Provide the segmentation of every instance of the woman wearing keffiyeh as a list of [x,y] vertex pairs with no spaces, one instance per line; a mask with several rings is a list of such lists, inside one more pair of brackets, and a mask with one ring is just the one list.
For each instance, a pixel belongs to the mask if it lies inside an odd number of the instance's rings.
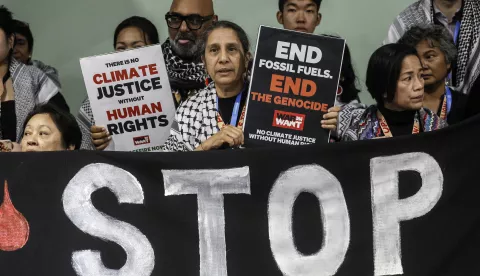
[[[457,63],[454,69],[452,84],[456,90],[465,94],[469,94],[478,78],[480,73],[480,1],[476,0],[420,0],[411,5],[398,16],[390,27],[385,43],[394,43],[398,41],[408,29],[416,25],[435,24],[439,24],[443,25],[451,31],[452,35],[455,39],[458,51]],[[452,9],[456,9],[456,5],[461,8],[457,11],[453,11],[454,16],[448,14]]]
[[236,24],[226,21],[218,21],[205,31],[201,48],[202,58],[208,73],[213,81],[209,86],[183,102],[177,110],[169,138],[163,147],[163,151],[205,151],[226,148],[236,148],[243,144],[244,138],[242,129],[245,113],[245,104],[248,92],[248,86],[247,71],[251,55],[249,51],[250,43],[244,30]]

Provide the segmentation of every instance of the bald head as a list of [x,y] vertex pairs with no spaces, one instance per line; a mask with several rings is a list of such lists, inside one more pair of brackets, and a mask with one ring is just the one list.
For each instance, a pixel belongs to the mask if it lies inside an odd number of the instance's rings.
[[201,41],[200,42],[201,36],[205,29],[212,25],[212,22],[216,21],[217,17],[214,13],[213,4],[212,0],[173,0],[169,13],[171,16],[175,17],[175,22],[181,22],[181,26],[169,24],[169,39],[175,54],[183,59],[193,59],[199,57],[198,52]]
[[174,12],[179,13],[183,15],[196,14],[203,16],[214,15],[213,0],[173,0],[170,10],[170,12]]

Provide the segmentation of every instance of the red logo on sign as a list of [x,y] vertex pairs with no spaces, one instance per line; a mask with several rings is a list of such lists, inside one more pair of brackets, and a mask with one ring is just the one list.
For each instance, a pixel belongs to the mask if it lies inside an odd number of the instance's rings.
[[304,114],[300,114],[294,113],[275,110],[274,115],[273,122],[272,126],[282,128],[290,129],[294,130],[303,131],[305,119],[305,115]]
[[148,144],[150,143],[150,139],[149,136],[142,136],[138,137],[134,137],[133,140],[135,146],[144,145],[144,144]]

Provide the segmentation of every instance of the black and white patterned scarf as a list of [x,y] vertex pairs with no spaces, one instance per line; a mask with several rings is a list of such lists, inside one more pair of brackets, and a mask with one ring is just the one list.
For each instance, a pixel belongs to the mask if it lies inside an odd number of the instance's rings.
[[[457,46],[458,50],[458,54],[456,72],[456,82],[454,85],[454,89],[467,95],[480,74],[480,0],[463,0],[463,12],[459,37]],[[398,41],[408,29],[416,25],[430,24],[434,23],[434,12],[432,0],[421,0],[411,5],[399,15],[391,26],[385,43],[394,43]]]
[[[174,53],[169,38],[162,45],[162,49],[171,86],[173,90],[182,90],[182,92],[188,90],[192,90],[196,92],[206,87],[205,81],[207,76],[206,73],[205,68],[202,62],[198,61],[186,61],[182,59]],[[190,95],[195,93],[189,92]]]
[[[60,92],[59,88],[41,70],[35,67],[25,65],[13,59],[12,59],[9,66],[9,70],[13,84],[16,120],[16,142],[20,142],[23,135],[23,126],[28,115],[37,105],[46,103],[58,93]],[[0,125],[0,139],[4,139],[3,138]]]
[[216,134],[219,130],[217,123],[217,114],[218,112],[216,107],[217,101],[217,95],[214,83],[210,83],[206,88],[191,97],[180,105],[176,112],[174,121],[170,131],[170,135],[162,149],[163,151],[174,152],[192,151],[209,138]]

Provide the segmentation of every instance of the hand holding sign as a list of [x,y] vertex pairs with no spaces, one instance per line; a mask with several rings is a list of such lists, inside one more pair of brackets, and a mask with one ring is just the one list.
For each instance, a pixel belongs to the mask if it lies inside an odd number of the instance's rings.
[[221,148],[224,144],[228,144],[229,147],[234,147],[238,146],[243,145],[244,141],[244,134],[241,127],[235,127],[230,125],[226,125],[226,126],[213,136],[208,139],[200,145],[197,149],[198,150],[208,151],[209,150]]
[[337,106],[335,106],[329,109],[327,114],[323,115],[323,119],[325,119],[321,121],[321,124],[322,128],[330,130],[334,130],[337,128],[338,122],[338,118],[341,108]]
[[112,138],[110,134],[107,132],[105,128],[97,126],[92,126],[91,129],[91,134],[93,142],[97,150],[103,150],[108,147],[109,144]]

